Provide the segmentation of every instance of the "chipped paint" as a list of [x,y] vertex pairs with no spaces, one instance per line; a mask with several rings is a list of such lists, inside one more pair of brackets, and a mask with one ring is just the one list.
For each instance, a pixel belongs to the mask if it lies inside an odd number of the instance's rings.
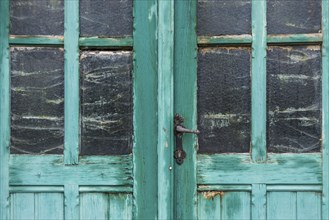
[[207,192],[202,192],[203,197],[206,199],[211,200],[209,199],[214,199],[214,197],[218,196],[222,197],[224,194],[224,192],[222,191],[209,191]]

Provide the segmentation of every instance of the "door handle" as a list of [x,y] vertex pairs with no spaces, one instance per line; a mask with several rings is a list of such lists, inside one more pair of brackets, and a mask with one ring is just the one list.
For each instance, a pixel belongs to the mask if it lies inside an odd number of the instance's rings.
[[186,153],[183,148],[182,142],[182,138],[183,134],[188,133],[194,134],[198,134],[201,132],[198,130],[192,130],[185,128],[183,124],[184,120],[184,119],[181,115],[177,114],[176,114],[174,118],[174,130],[176,138],[175,139],[176,145],[176,149],[174,153],[174,157],[176,161],[176,163],[180,165],[183,163],[186,156]]

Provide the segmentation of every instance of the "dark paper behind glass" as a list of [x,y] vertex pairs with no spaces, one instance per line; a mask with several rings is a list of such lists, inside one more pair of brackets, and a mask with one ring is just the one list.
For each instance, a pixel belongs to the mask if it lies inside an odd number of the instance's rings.
[[249,152],[250,146],[250,120],[251,106],[250,61],[251,59],[250,48],[233,48],[207,48],[199,49],[198,58],[198,98],[197,102],[198,114],[198,128],[201,132],[199,136],[199,152],[204,153],[244,152]]

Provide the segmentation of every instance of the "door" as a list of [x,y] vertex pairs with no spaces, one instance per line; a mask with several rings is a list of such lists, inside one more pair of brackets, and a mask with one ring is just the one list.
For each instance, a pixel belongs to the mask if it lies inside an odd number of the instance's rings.
[[0,56],[1,60],[0,77],[0,104],[1,108],[0,117],[0,219],[126,219],[156,216],[157,172],[152,167],[157,167],[156,146],[157,137],[152,132],[157,130],[156,97],[157,74],[156,69],[156,14],[155,1],[140,1],[124,0],[120,1],[56,0],[1,0],[0,5]]
[[328,1],[282,1],[278,0],[258,1],[222,1],[200,0],[198,1],[175,1],[174,85],[175,99],[174,111],[185,118],[184,127],[201,130],[197,138],[194,134],[183,134],[183,147],[186,152],[186,157],[182,165],[175,165],[175,178],[174,182],[175,198],[175,219],[328,219],[328,104],[328,33]]

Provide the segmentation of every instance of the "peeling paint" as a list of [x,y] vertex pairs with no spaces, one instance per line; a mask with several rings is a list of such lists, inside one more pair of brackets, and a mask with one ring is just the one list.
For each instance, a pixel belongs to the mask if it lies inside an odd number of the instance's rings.
[[206,199],[211,200],[209,199],[214,199],[214,197],[218,196],[222,197],[224,194],[224,192],[222,191],[209,191],[207,192],[202,192],[203,197]]

